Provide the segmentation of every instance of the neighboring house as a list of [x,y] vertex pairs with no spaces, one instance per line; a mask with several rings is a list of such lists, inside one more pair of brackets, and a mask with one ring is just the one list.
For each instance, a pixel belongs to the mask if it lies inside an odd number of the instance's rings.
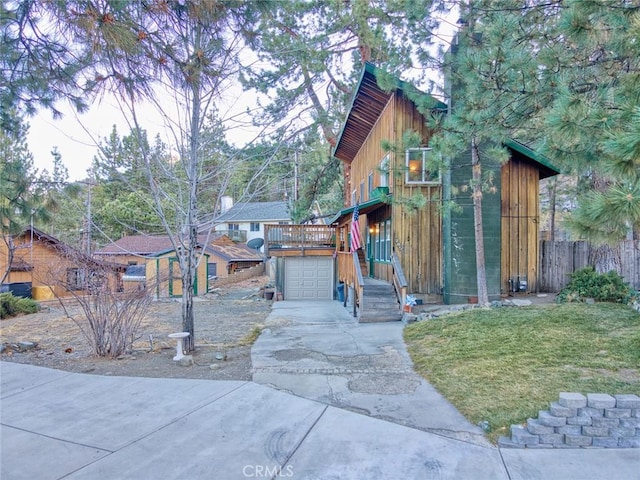
[[[14,253],[7,277],[4,282],[3,287],[18,294],[31,296],[37,300],[49,300],[55,297],[67,297],[85,290],[89,282],[96,279],[91,274],[98,271],[109,274],[108,281],[113,282],[112,289],[121,290],[120,276],[125,269],[121,266],[95,260],[76,250],[58,239],[35,228],[28,227],[20,234],[13,237]],[[6,241],[0,242],[0,272],[5,273],[9,260],[9,250]]]
[[[169,236],[151,235],[135,235],[122,238],[96,251],[94,257],[126,265],[126,270],[123,280],[125,289],[137,288],[142,284],[155,289],[155,293],[160,297],[176,297],[182,295],[179,263]],[[237,244],[223,233],[213,233],[208,236],[199,235],[200,249],[208,239],[208,243],[203,252],[203,260],[198,268],[194,294],[200,295],[208,292],[208,279],[225,277],[238,271],[264,262],[262,255],[244,245]]]
[[273,202],[241,202],[237,203],[226,210],[216,219],[215,231],[227,233],[235,241],[237,234],[234,232],[246,232],[237,238],[241,241],[246,242],[256,238],[264,239],[265,224],[277,224],[284,225],[293,223],[289,211],[287,201],[275,201]]

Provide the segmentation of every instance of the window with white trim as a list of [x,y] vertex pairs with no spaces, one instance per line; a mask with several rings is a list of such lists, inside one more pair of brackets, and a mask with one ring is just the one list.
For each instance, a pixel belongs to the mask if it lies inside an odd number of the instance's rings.
[[405,182],[408,184],[440,184],[440,172],[433,164],[431,157],[431,148],[413,148],[406,151],[406,173]]
[[380,164],[380,182],[379,187],[388,187],[388,183],[389,165],[390,162],[388,153],[382,160]]

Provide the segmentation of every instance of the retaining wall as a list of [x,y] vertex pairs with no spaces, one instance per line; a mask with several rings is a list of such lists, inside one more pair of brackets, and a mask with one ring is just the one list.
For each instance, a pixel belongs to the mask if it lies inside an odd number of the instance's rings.
[[632,394],[607,395],[603,394],[560,393],[559,401],[551,403],[549,410],[540,411],[537,419],[529,419],[525,425],[511,425],[511,437],[500,437],[498,444],[502,448],[578,448],[582,447],[621,448],[640,448],[640,397]]

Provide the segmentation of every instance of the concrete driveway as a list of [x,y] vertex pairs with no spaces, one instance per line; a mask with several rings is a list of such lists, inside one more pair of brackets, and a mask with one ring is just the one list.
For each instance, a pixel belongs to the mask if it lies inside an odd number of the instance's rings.
[[522,450],[501,450],[485,443],[475,429],[427,384],[413,376],[400,337],[402,324],[357,325],[337,303],[277,302],[269,319],[270,327],[255,344],[256,380],[278,387],[273,388],[253,382],[101,376],[73,373],[0,361],[0,479],[5,480],[38,479],[153,480],[162,479],[191,480],[269,478],[358,480],[363,479],[631,480],[640,478],[640,449]]
[[400,322],[370,323],[360,324],[340,302],[275,302],[266,322],[266,328],[252,348],[253,381],[306,398],[380,419],[481,445],[488,446],[481,429],[471,424],[427,382],[414,372],[402,335],[404,325]]

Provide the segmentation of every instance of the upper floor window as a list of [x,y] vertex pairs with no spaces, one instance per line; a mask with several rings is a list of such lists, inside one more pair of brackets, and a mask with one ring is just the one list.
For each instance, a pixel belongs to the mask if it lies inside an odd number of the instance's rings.
[[380,182],[379,186],[382,187],[388,187],[389,164],[389,154],[387,154],[382,160],[380,164]]
[[239,229],[239,224],[237,223],[229,223],[228,226],[228,230],[233,231],[238,231]]
[[371,196],[371,192],[373,191],[374,187],[374,176],[373,172],[369,172],[368,179],[368,190],[367,192],[370,199]]
[[427,148],[414,148],[406,150],[406,183],[423,184],[435,184],[440,183],[440,174],[438,169],[433,166],[433,161],[430,162],[431,149]]
[[253,232],[259,232],[260,230],[260,223],[255,222],[251,222],[250,225],[250,231]]

